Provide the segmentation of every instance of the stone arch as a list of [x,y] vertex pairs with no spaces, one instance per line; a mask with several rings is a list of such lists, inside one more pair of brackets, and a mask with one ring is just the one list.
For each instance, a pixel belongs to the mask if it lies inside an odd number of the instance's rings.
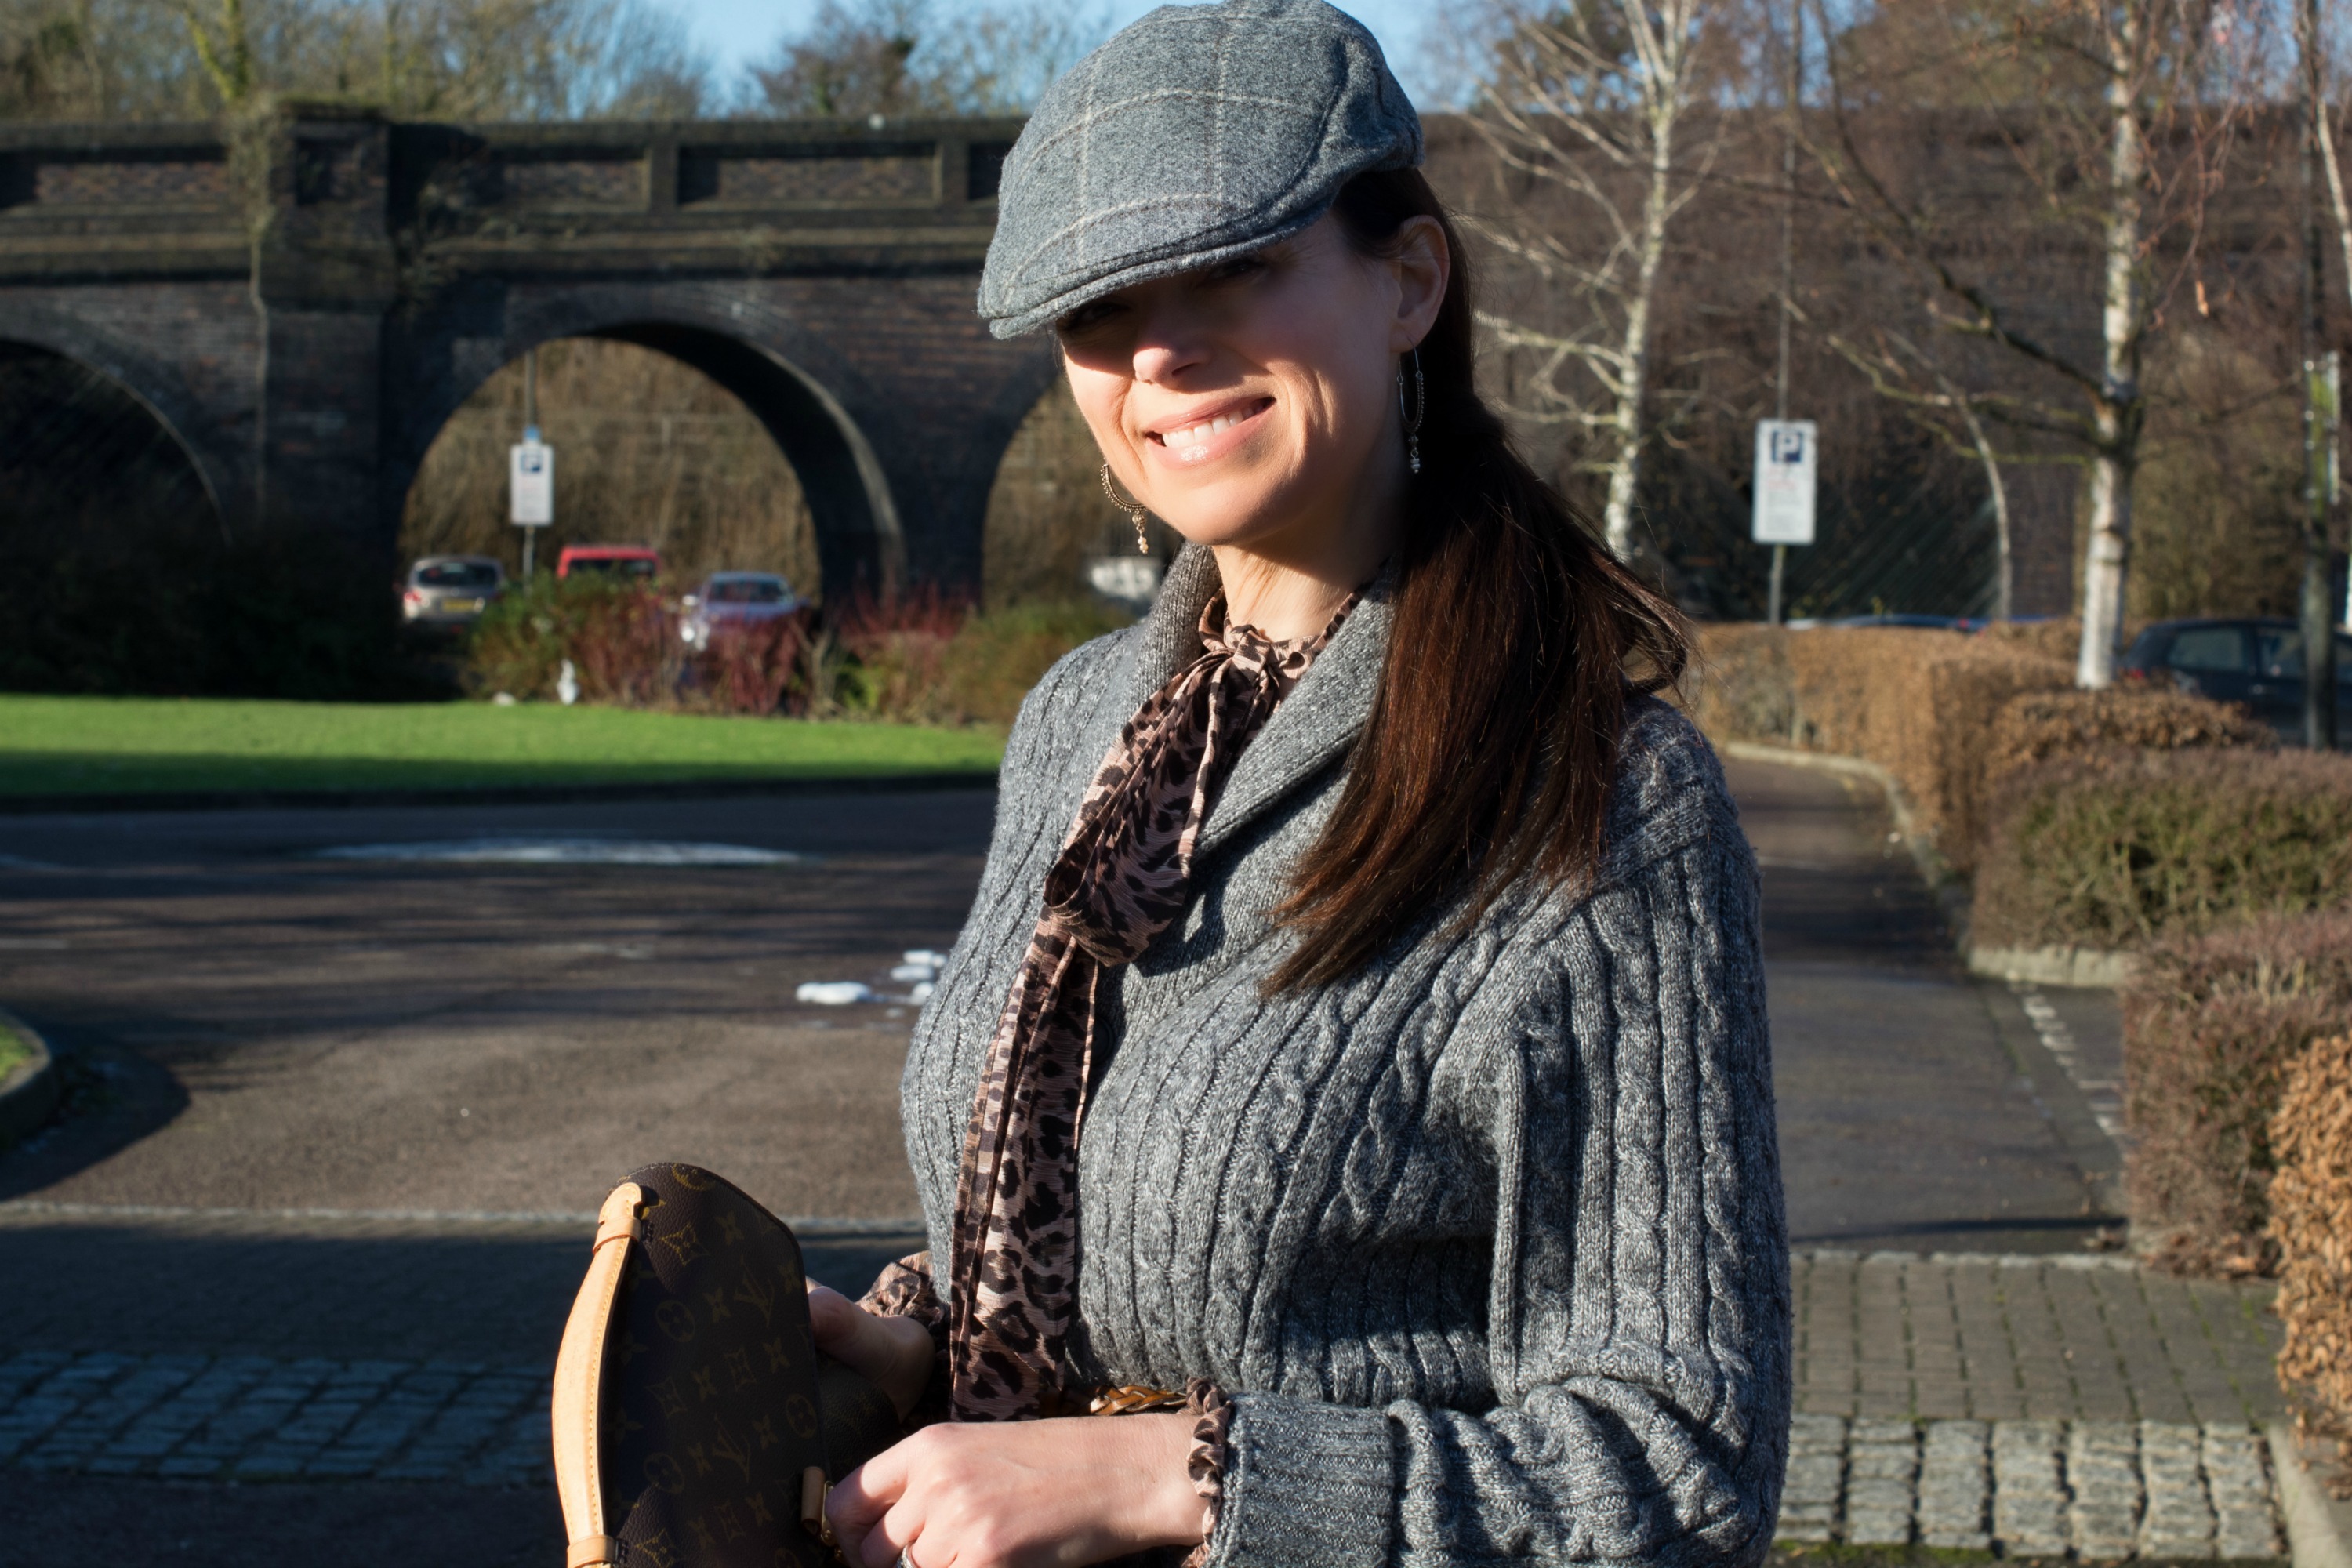
[[793,468],[808,501],[827,594],[866,584],[885,589],[904,578],[907,554],[898,510],[882,461],[839,397],[801,362],[742,334],[733,319],[646,298],[644,290],[585,290],[559,292],[508,304],[491,362],[463,368],[452,362],[453,333],[443,337],[428,395],[404,411],[388,473],[387,503],[394,521],[430,444],[446,420],[490,373],[532,348],[563,338],[594,338],[626,342],[670,355],[707,375],[740,401],[763,426]]
[[0,343],[16,344],[58,355],[103,377],[118,387],[150,416],[187,461],[225,533],[233,530],[248,509],[240,465],[190,437],[209,424],[202,402],[173,370],[146,354],[71,316],[17,300],[0,299]]

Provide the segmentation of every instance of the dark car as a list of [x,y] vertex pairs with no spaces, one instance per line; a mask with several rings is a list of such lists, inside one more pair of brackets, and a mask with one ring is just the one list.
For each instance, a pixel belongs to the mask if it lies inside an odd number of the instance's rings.
[[415,562],[401,590],[402,618],[411,625],[454,628],[472,625],[503,589],[506,577],[500,562],[486,556],[426,556]]
[[[2303,638],[2298,623],[2284,617],[2183,619],[2157,623],[2143,630],[2122,658],[2118,672],[2126,681],[2166,683],[2179,690],[2243,705],[2290,740],[2302,738],[2305,696]],[[2352,723],[2352,635],[2335,633],[2338,731],[2342,737]]]

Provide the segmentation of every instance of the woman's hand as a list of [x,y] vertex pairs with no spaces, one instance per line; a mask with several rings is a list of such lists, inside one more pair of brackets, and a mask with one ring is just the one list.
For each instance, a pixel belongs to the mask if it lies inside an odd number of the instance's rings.
[[882,1389],[903,1421],[924,1393],[933,1367],[934,1345],[928,1329],[909,1318],[882,1316],[869,1312],[836,1290],[813,1282],[808,1285],[808,1304],[813,1335],[817,1349],[867,1378]]
[[1201,1540],[1204,1509],[1187,1475],[1194,1418],[1182,1413],[929,1426],[868,1462],[833,1489],[826,1510],[850,1568],[889,1568],[903,1549],[915,1568],[1074,1568],[1156,1546],[1194,1544]]

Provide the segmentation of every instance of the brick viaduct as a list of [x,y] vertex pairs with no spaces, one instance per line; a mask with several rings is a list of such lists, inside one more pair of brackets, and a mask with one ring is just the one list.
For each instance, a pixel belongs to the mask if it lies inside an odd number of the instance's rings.
[[144,403],[184,447],[230,529],[261,521],[333,530],[389,556],[410,481],[444,421],[494,371],[536,343],[579,334],[626,341],[672,353],[721,382],[763,421],[802,477],[827,582],[978,581],[986,498],[1005,444],[1055,371],[1041,342],[995,342],[972,310],[976,278],[992,226],[996,174],[1018,121],[457,126],[390,122],[369,111],[298,104],[232,144],[212,125],[0,127],[0,339],[50,350],[103,372]]

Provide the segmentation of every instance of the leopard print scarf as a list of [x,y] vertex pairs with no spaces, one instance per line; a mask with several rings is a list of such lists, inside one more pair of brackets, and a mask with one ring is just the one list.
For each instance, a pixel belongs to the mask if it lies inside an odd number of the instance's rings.
[[1186,905],[1195,842],[1235,761],[1362,597],[1360,589],[1315,637],[1276,643],[1245,625],[1225,625],[1223,595],[1212,600],[1200,621],[1204,651],[1142,703],[1102,763],[1045,885],[1045,906],[985,1058],[962,1150],[953,1227],[947,1354],[953,1418],[968,1422],[1083,1413],[1064,1385],[1064,1351],[1075,1297],[1076,1150],[1090,1068],[1098,982],[1104,970],[1133,961]]

